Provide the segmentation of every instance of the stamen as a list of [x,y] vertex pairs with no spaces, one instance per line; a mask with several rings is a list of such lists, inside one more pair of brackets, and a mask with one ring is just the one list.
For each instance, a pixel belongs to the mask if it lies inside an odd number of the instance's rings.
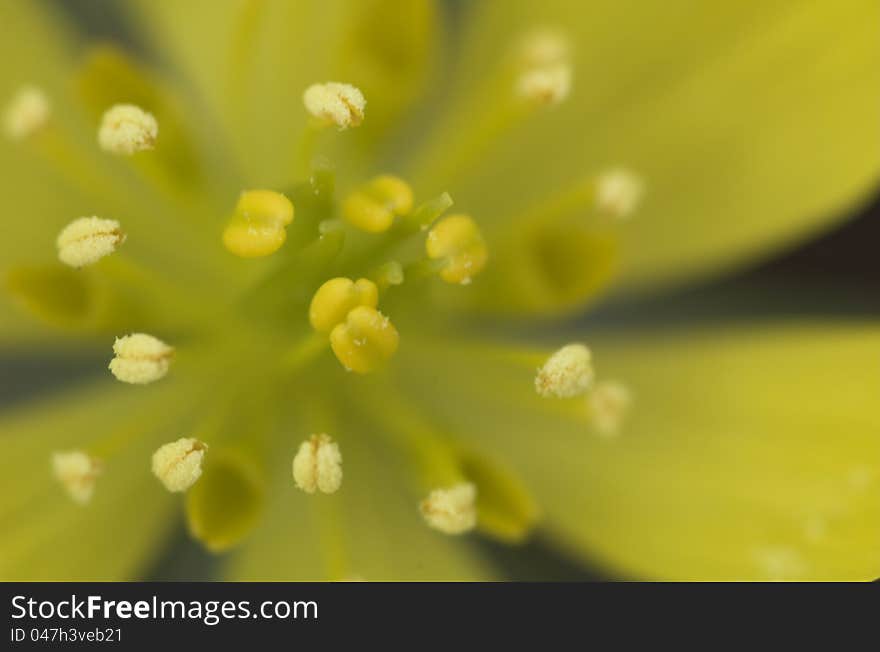
[[575,343],[564,346],[553,354],[538,371],[535,380],[535,388],[538,394],[543,397],[569,398],[585,393],[590,386],[594,377],[590,350],[582,344]]
[[309,440],[302,443],[292,463],[292,474],[297,487],[309,494],[313,494],[318,490],[327,494],[335,493],[340,487],[343,479],[342,464],[342,457],[337,444],[326,434],[311,435]]
[[202,473],[202,464],[205,453],[208,447],[205,443],[193,438],[181,438],[176,441],[165,444],[154,453],[152,459],[152,472],[170,492],[182,492],[187,490],[198,480]]
[[339,277],[327,281],[317,290],[310,304],[309,317],[311,324],[316,331],[328,333],[345,320],[347,315],[358,306],[363,306],[374,308],[378,305],[378,289],[375,283],[367,279],[360,279],[356,281],[346,278]]
[[349,312],[344,322],[338,324],[330,334],[330,343],[335,355],[345,368],[360,374],[364,374],[377,370],[396,353],[399,342],[399,334],[389,319],[372,307],[359,306]]
[[92,264],[115,251],[117,247],[125,241],[126,236],[122,231],[119,221],[108,219],[103,219],[94,216],[77,218],[61,231],[56,240],[59,259],[69,266],[77,268]]
[[483,269],[488,259],[488,251],[479,228],[471,217],[464,215],[453,215],[440,220],[428,233],[425,246],[428,257],[433,260],[444,260],[445,264],[439,273],[441,278],[448,283],[467,285],[471,282],[473,277]]
[[644,192],[644,184],[641,178],[629,170],[622,168],[616,168],[608,171],[600,175],[597,181],[597,192],[596,203],[599,210],[616,218],[624,218],[630,216],[637,207]]
[[410,213],[413,207],[413,193],[409,185],[400,178],[389,175],[383,175],[375,178],[348,196],[343,203],[343,213],[347,221],[357,228],[370,233],[382,233],[392,226],[395,216],[401,216]]
[[526,71],[519,76],[516,83],[516,91],[518,96],[530,103],[537,105],[557,105],[567,98],[571,89],[572,73],[571,66],[565,63],[561,63],[552,66],[535,68]]
[[588,398],[592,422],[600,433],[609,436],[616,435],[632,403],[632,396],[630,390],[622,383],[614,381],[605,381],[597,384],[592,390]]
[[72,499],[77,503],[83,505],[89,502],[92,497],[97,477],[101,471],[101,465],[99,461],[82,451],[54,452],[51,461],[54,475]]
[[98,134],[98,143],[103,150],[116,155],[130,156],[138,152],[154,149],[158,133],[158,124],[154,116],[135,105],[127,104],[117,104],[108,109],[103,115]]
[[4,131],[9,140],[18,141],[24,140],[38,131],[48,123],[51,112],[50,102],[46,95],[39,87],[27,85],[20,88],[13,97],[7,106],[3,119]]
[[136,333],[116,339],[113,348],[115,356],[109,364],[109,368],[113,375],[120,381],[132,384],[148,384],[163,378],[167,373],[174,353],[174,349],[158,339],[150,335],[141,333]]
[[292,223],[294,216],[294,206],[283,194],[268,190],[253,190],[243,192],[240,196],[233,215],[223,232],[223,243],[226,249],[235,255],[246,258],[267,256],[275,252],[285,243],[287,235],[285,227]]
[[571,51],[571,44],[569,40],[561,31],[551,28],[544,27],[535,30],[524,36],[517,48],[517,63],[524,68],[534,68],[550,66],[566,62],[570,59]]
[[303,96],[303,102],[308,112],[326,124],[334,124],[341,130],[360,125],[363,121],[366,101],[361,91],[357,88],[349,84],[334,82],[330,82],[322,84],[314,84],[307,88]]
[[420,511],[429,526],[446,534],[453,535],[461,534],[471,530],[476,526],[477,517],[476,502],[476,487],[471,483],[463,483],[447,488],[435,489],[420,503]]

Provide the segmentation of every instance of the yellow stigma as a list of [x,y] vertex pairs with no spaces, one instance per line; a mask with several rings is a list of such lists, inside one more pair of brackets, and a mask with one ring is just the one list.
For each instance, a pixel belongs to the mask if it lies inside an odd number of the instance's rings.
[[617,434],[624,419],[632,403],[632,396],[630,391],[624,384],[614,381],[604,381],[599,383],[592,389],[588,398],[592,422],[600,434],[611,436]]
[[101,470],[100,462],[82,451],[54,452],[51,460],[53,473],[70,497],[78,504],[86,504],[91,500],[97,477]]
[[152,472],[170,492],[182,492],[187,490],[198,480],[202,473],[202,464],[205,453],[208,447],[205,443],[193,438],[181,438],[174,442],[168,443],[156,450],[152,457]]
[[334,82],[310,85],[303,94],[303,102],[308,112],[325,123],[335,125],[341,130],[360,125],[363,121],[366,101],[361,91],[357,88],[349,84]]
[[439,273],[441,278],[448,283],[467,285],[484,268],[488,258],[488,250],[478,227],[471,217],[464,215],[452,215],[439,221],[429,232],[425,244],[428,257],[435,260],[444,261]]
[[223,232],[223,242],[226,249],[239,257],[247,258],[267,256],[278,250],[286,240],[286,226],[292,223],[294,216],[294,206],[283,194],[268,190],[252,190],[241,193],[233,215]]
[[108,109],[103,115],[98,133],[98,143],[102,149],[112,154],[130,156],[138,152],[154,149],[158,133],[158,123],[153,115],[134,105],[128,104],[117,104]]
[[429,526],[445,534],[456,535],[464,533],[471,530],[475,527],[477,519],[476,500],[476,487],[471,483],[463,483],[447,488],[435,489],[420,503],[420,511]]
[[569,398],[585,393],[590,386],[594,376],[591,360],[591,351],[582,344],[569,344],[555,352],[538,371],[535,380],[535,388],[538,394],[543,397]]
[[136,333],[116,339],[113,348],[115,356],[109,364],[109,368],[113,375],[120,381],[132,384],[148,384],[163,378],[168,372],[174,350],[162,341],[148,334]]
[[59,260],[67,265],[77,268],[92,264],[115,251],[117,247],[125,241],[126,236],[122,231],[118,221],[110,219],[102,219],[94,216],[79,218],[70,223],[59,233],[56,242]]
[[396,352],[399,342],[399,334],[389,319],[371,306],[359,306],[348,312],[344,322],[339,323],[330,333],[331,348],[339,361],[345,368],[360,374],[365,374],[377,370]]
[[344,217],[350,224],[363,231],[374,233],[384,232],[392,226],[395,216],[401,216],[410,213],[413,207],[413,193],[409,185],[400,178],[389,175],[383,175],[375,178],[349,195],[345,200],[342,208]]
[[617,218],[625,218],[632,214],[637,207],[644,193],[644,184],[640,177],[627,169],[617,168],[608,171],[600,175],[597,181],[597,194],[596,198],[597,208],[602,212]]
[[297,487],[309,494],[313,494],[318,490],[327,494],[335,493],[340,487],[343,479],[342,464],[342,458],[338,445],[326,434],[311,435],[309,440],[302,443],[292,463],[292,474]]
[[27,85],[20,88],[10,101],[4,113],[3,122],[5,134],[10,140],[21,141],[34,134],[46,125],[50,117],[51,110],[48,98],[41,89],[31,85]]
[[360,279],[356,281],[346,278],[339,277],[327,281],[317,290],[310,304],[309,317],[311,325],[318,332],[329,333],[339,324],[343,322],[351,311],[360,305],[375,309],[378,304],[378,289],[375,283],[367,279]]
[[572,76],[571,66],[566,63],[562,63],[549,66],[530,69],[522,73],[518,78],[516,84],[516,92],[523,100],[536,105],[557,105],[567,98],[571,90]]

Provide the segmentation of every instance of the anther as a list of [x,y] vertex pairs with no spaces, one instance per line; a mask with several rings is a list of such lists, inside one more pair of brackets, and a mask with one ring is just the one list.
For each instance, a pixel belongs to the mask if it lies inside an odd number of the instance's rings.
[[334,124],[341,130],[360,125],[363,121],[366,101],[361,91],[357,88],[349,84],[334,82],[310,85],[303,94],[303,102],[308,112],[326,124]]
[[174,349],[158,339],[150,335],[141,333],[136,333],[115,339],[113,349],[115,356],[109,364],[109,368],[113,375],[120,381],[132,384],[148,384],[163,378],[167,373],[174,353]]
[[614,381],[604,381],[597,384],[591,391],[588,398],[592,422],[600,434],[611,436],[617,434],[624,419],[632,403],[632,396],[630,391],[624,384]]
[[91,500],[97,478],[101,470],[100,462],[83,451],[55,452],[51,460],[53,473],[70,497],[78,504],[86,504]]
[[117,247],[125,241],[126,236],[122,231],[118,221],[110,219],[102,219],[94,216],[78,218],[66,226],[59,234],[56,241],[59,259],[65,264],[77,268],[92,264],[115,251]]
[[566,63],[561,63],[550,66],[533,68],[525,71],[518,78],[516,84],[516,92],[523,100],[536,105],[557,105],[567,98],[571,90],[572,76],[571,66]]
[[310,323],[316,331],[328,333],[345,320],[350,311],[359,306],[374,308],[378,305],[378,289],[375,283],[367,279],[360,279],[353,281],[347,278],[339,277],[327,281],[317,290],[311,301],[309,312]]
[[176,441],[165,444],[155,451],[152,457],[152,472],[170,492],[183,492],[190,488],[201,476],[203,459],[208,446],[204,443],[194,438],[181,438]]
[[618,168],[607,171],[599,176],[597,182],[597,189],[596,202],[598,210],[613,217],[624,218],[632,214],[637,207],[644,192],[644,183],[638,175],[624,168]]
[[268,190],[252,190],[241,193],[233,215],[223,232],[223,242],[226,249],[237,256],[247,258],[267,256],[278,250],[286,240],[286,227],[294,220],[294,206],[287,197],[280,193]]
[[409,185],[400,178],[389,175],[383,175],[373,179],[353,192],[344,200],[342,208],[343,214],[348,222],[360,230],[373,233],[384,232],[392,226],[395,216],[403,216],[411,212],[413,207],[413,193]]
[[569,61],[571,53],[571,43],[563,33],[555,29],[545,27],[533,31],[522,38],[517,49],[517,63],[524,68],[531,69],[550,66]]
[[569,398],[585,393],[590,386],[594,377],[590,350],[582,344],[575,343],[564,346],[553,354],[538,371],[535,380],[535,388],[538,394],[543,397]]
[[488,258],[488,250],[478,227],[472,218],[466,215],[452,215],[441,220],[429,231],[426,241],[426,253],[430,259],[444,261],[439,273],[441,278],[448,283],[467,285],[484,268]]
[[399,334],[389,319],[371,306],[359,306],[348,312],[345,321],[337,325],[330,333],[331,348],[339,361],[345,368],[360,374],[366,374],[378,369],[395,354],[399,343]]
[[477,519],[476,502],[476,487],[471,483],[461,483],[448,488],[435,489],[420,504],[420,510],[425,520],[430,527],[449,535],[457,535],[470,531],[475,527]]
[[137,106],[129,104],[116,104],[106,111],[103,115],[98,133],[98,143],[102,149],[112,154],[130,156],[140,151],[152,150],[155,146],[158,134],[158,124],[154,116]]
[[298,488],[310,494],[320,491],[327,494],[335,493],[340,487],[343,479],[342,464],[342,458],[338,445],[326,434],[317,434],[311,436],[309,440],[303,442],[293,460],[292,467],[293,478]]
[[5,134],[10,140],[17,141],[24,140],[38,131],[46,125],[50,117],[51,112],[50,103],[45,93],[38,87],[28,85],[20,88],[7,105],[3,118],[3,123]]

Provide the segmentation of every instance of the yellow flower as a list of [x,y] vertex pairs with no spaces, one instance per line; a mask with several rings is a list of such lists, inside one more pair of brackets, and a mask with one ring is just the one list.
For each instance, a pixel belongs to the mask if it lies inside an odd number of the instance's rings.
[[[0,162],[6,218],[0,252],[6,283],[0,309],[3,348],[86,361],[94,376],[2,413],[0,578],[118,580],[140,576],[160,554],[183,513],[190,535],[211,553],[224,554],[223,577],[242,579],[490,579],[500,574],[474,544],[483,536],[514,545],[534,535],[623,576],[681,579],[865,579],[880,576],[880,421],[874,408],[880,331],[874,323],[745,321],[664,329],[642,312],[624,327],[598,319],[586,334],[571,325],[525,345],[514,338],[547,320],[576,316],[605,296],[626,300],[735,269],[818,230],[875,189],[880,171],[878,3],[854,0],[837,3],[641,3],[514,0],[464,4],[455,27],[443,2],[408,0],[292,2],[134,0],[124,5],[144,47],[136,52],[87,42],[47,3],[17,1],[0,4],[0,95],[8,100]],[[94,221],[57,234],[84,214]]]

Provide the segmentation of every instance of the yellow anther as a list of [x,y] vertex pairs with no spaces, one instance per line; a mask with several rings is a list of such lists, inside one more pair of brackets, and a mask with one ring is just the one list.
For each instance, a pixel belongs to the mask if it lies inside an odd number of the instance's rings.
[[426,252],[429,258],[443,261],[443,266],[439,273],[442,279],[449,283],[466,285],[484,268],[488,258],[488,250],[478,227],[471,217],[464,215],[453,215],[440,220],[429,232],[426,241]]
[[582,344],[568,344],[555,352],[538,371],[535,380],[535,388],[538,394],[543,397],[569,398],[585,393],[590,386],[594,377],[590,350]]
[[359,306],[374,308],[378,305],[378,289],[375,283],[367,279],[359,279],[355,282],[347,278],[339,277],[327,281],[317,290],[310,304],[309,317],[311,324],[316,331],[329,333],[339,324],[343,322],[351,311]]
[[571,66],[565,62],[551,66],[534,68],[525,71],[518,78],[516,84],[516,91],[519,96],[526,101],[538,105],[556,105],[562,102],[570,93],[572,80],[572,73]]
[[129,156],[139,152],[154,149],[158,133],[158,124],[154,116],[137,106],[129,104],[116,104],[106,111],[103,115],[98,133],[98,143],[102,149],[112,154]]
[[477,519],[476,500],[476,487],[471,483],[461,483],[448,488],[435,489],[420,503],[420,511],[429,526],[446,534],[453,535],[461,534],[471,530],[475,527]]
[[559,30],[544,27],[535,30],[523,37],[517,49],[517,63],[525,69],[531,69],[551,66],[569,61],[571,53],[571,44],[567,37]]
[[7,106],[3,118],[3,125],[5,134],[10,140],[17,141],[23,140],[40,130],[49,120],[51,111],[48,97],[41,89],[30,85],[20,87]]
[[303,102],[308,112],[325,123],[335,125],[341,130],[360,125],[363,121],[366,101],[361,91],[357,88],[349,84],[334,82],[310,85],[303,94]]
[[629,216],[637,207],[644,193],[644,183],[638,175],[629,170],[622,168],[617,168],[605,172],[598,177],[596,201],[597,207],[600,211],[617,218],[624,218]]
[[399,342],[399,334],[389,319],[372,307],[359,306],[349,312],[344,322],[337,325],[330,334],[330,343],[336,357],[345,368],[360,374],[366,374],[379,368],[396,352]]
[[241,193],[233,215],[223,233],[223,242],[226,249],[235,255],[246,258],[267,256],[278,250],[286,240],[286,226],[292,223],[294,216],[294,206],[283,194],[268,190],[252,190]]
[[613,381],[604,381],[599,383],[592,389],[588,398],[592,422],[600,434],[611,436],[617,434],[624,419],[632,403],[632,396],[630,391],[624,384]]
[[148,384],[163,378],[167,373],[174,353],[174,349],[158,339],[150,335],[141,333],[137,333],[116,339],[113,348],[115,356],[109,364],[109,368],[113,375],[120,381],[132,384]]
[[76,268],[92,264],[115,251],[117,247],[125,241],[126,236],[122,231],[118,221],[110,219],[102,219],[94,216],[78,218],[66,226],[59,234],[56,241],[59,259],[64,263]]
[[376,233],[384,232],[392,226],[395,216],[401,216],[410,213],[413,207],[413,193],[409,185],[400,178],[389,175],[383,175],[375,178],[349,195],[343,203],[343,213],[347,221],[357,228],[367,232]]
[[202,464],[205,453],[208,447],[205,443],[193,438],[181,438],[176,441],[165,444],[155,451],[152,458],[152,472],[170,492],[182,492],[187,490],[198,480],[202,473]]
[[100,462],[83,451],[55,452],[51,459],[53,473],[70,497],[78,504],[86,504],[91,500],[97,478],[101,470]]
[[327,494],[335,493],[340,487],[343,479],[342,458],[338,445],[326,434],[311,435],[309,440],[302,443],[292,463],[292,474],[297,487],[310,494],[320,491]]

